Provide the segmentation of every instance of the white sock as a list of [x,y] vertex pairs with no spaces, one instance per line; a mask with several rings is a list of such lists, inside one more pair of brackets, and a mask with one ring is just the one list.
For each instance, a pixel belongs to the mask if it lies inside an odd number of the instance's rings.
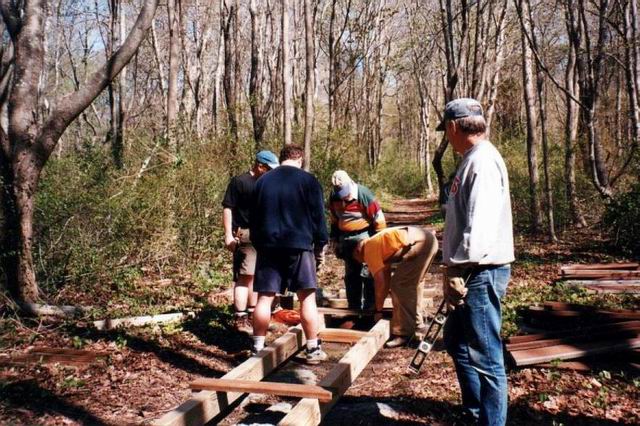
[[242,317],[246,316],[247,314],[247,312],[245,311],[236,311],[234,315],[239,318]]
[[254,349],[258,352],[262,350],[265,346],[265,336],[253,336],[253,345]]
[[307,348],[309,351],[319,346],[319,339],[315,338],[317,339],[308,339],[306,343]]

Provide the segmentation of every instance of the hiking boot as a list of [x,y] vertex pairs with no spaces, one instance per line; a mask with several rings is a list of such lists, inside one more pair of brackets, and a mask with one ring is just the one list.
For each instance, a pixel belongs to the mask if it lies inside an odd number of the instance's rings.
[[303,355],[304,362],[309,365],[316,365],[323,361],[325,361],[328,359],[328,355],[323,351],[319,345],[311,349],[305,348]]
[[395,336],[395,337],[386,342],[384,345],[387,348],[395,348],[399,347],[404,346],[408,343],[409,339],[405,336]]
[[237,332],[245,334],[250,336],[253,335],[253,329],[252,322],[248,315],[237,315],[234,320],[234,328]]

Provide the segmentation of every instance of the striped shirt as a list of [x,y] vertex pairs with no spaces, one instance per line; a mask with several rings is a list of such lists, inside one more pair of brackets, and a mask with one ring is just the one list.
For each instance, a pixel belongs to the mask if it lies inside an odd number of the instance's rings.
[[329,200],[329,207],[331,215],[331,238],[338,238],[339,234],[361,232],[367,230],[377,232],[387,227],[383,213],[379,203],[375,198],[374,194],[366,187],[358,184],[357,187],[357,198],[346,202],[340,198],[335,191],[332,191]]

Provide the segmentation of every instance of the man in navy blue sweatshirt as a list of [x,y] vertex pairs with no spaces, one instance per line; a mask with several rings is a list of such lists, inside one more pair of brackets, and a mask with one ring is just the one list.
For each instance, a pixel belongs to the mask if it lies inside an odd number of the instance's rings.
[[304,151],[300,146],[288,145],[280,152],[280,167],[263,176],[257,181],[252,200],[250,226],[251,240],[257,251],[257,260],[254,281],[254,291],[259,294],[254,314],[254,336],[253,351],[257,353],[264,348],[265,338],[271,315],[271,305],[276,293],[284,293],[287,289],[296,292],[301,305],[301,315],[302,325],[307,341],[305,356],[307,364],[316,364],[328,357],[322,350],[318,336],[318,314],[315,297],[317,282],[316,270],[324,260],[324,247],[328,240],[324,208],[322,187],[315,177],[302,169]]

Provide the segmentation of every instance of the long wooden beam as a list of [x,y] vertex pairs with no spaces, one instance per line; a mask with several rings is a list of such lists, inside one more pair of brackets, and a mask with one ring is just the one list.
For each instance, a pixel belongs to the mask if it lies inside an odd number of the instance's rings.
[[[300,325],[291,329],[256,355],[246,360],[221,378],[226,379],[239,379],[259,381],[302,348],[305,342],[305,337]],[[197,393],[190,399],[152,423],[156,426],[188,426],[204,425],[222,413],[226,412],[234,402],[244,394],[235,392],[219,393],[208,391],[202,391]]]
[[346,343],[354,343],[358,342],[361,338],[367,336],[368,332],[353,330],[349,329],[331,328],[325,328],[319,331],[319,335],[320,339],[325,342]]
[[602,354],[606,353],[627,351],[633,349],[640,348],[640,338],[620,340],[610,340],[576,344],[557,345],[541,348],[509,352],[517,366],[529,365],[549,362],[557,359],[564,360]]
[[600,325],[557,331],[551,331],[540,333],[524,335],[512,336],[506,339],[507,343],[507,349],[510,349],[510,345],[542,340],[562,338],[581,337],[579,336],[587,337],[593,334],[604,332],[614,332],[624,330],[636,329],[640,328],[640,321],[626,321],[625,322],[598,324]]
[[199,378],[190,384],[190,388],[194,390],[206,390],[222,392],[236,392],[260,394],[265,394],[303,398],[314,398],[326,403],[332,399],[332,392],[316,385],[274,382],[242,380]]
[[283,426],[319,425],[322,419],[349,387],[382,347],[385,341],[390,337],[390,325],[388,320],[381,320],[369,331],[367,336],[363,337],[345,354],[334,368],[322,379],[318,385],[324,388],[334,389],[333,398],[328,402],[320,402],[316,399],[304,398],[277,424]]

